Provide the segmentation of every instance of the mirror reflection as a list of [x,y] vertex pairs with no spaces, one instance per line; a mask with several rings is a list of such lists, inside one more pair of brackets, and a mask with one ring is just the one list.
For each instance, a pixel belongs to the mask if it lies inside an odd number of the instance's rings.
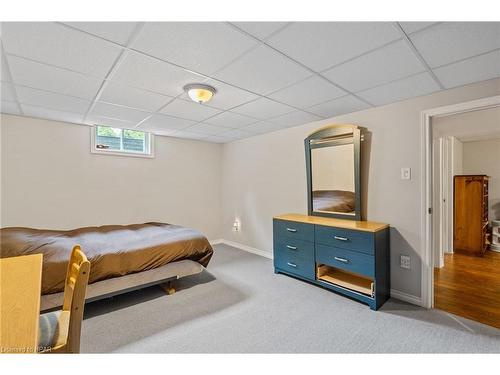
[[313,211],[325,213],[340,213],[346,215],[355,215],[356,209],[355,204],[356,200],[355,193],[355,162],[354,158],[355,152],[354,147],[353,138],[344,138],[340,141],[324,144],[311,149],[311,171],[312,201]]

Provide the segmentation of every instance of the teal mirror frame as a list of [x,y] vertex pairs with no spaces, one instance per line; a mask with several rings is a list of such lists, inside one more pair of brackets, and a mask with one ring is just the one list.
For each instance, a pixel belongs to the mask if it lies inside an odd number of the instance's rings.
[[[307,180],[307,190],[308,216],[315,216],[330,217],[351,220],[361,220],[361,176],[360,172],[361,146],[362,135],[361,128],[355,125],[345,124],[339,125],[330,125],[322,128],[309,135],[304,141],[305,149],[306,168]],[[342,142],[341,140],[352,134],[354,149],[354,169],[355,207],[355,211],[354,215],[350,214],[318,212],[313,210],[312,183],[311,150],[315,148],[333,146]]]

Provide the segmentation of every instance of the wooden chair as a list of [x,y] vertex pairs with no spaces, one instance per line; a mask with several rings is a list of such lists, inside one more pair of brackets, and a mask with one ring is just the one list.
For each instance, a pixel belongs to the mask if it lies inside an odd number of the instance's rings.
[[78,245],[73,248],[67,270],[64,293],[64,300],[62,310],[47,313],[40,316],[39,329],[39,352],[46,353],[79,353],[80,349],[80,342],[81,326],[83,318],[86,290],[88,282],[90,269],[90,263]]

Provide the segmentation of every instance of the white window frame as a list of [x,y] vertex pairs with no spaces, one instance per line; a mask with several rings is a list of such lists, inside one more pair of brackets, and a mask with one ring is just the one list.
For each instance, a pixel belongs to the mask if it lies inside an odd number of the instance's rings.
[[[145,135],[145,141],[149,143],[148,153],[143,153],[131,151],[122,151],[103,149],[98,149],[96,146],[96,137],[97,127],[101,126],[105,127],[109,125],[96,125],[90,126],[91,136],[91,153],[96,154],[106,155],[123,156],[131,157],[150,158],[154,158],[154,145],[155,143],[154,138],[154,134],[144,131]],[[138,130],[136,129],[121,129],[124,130]]]

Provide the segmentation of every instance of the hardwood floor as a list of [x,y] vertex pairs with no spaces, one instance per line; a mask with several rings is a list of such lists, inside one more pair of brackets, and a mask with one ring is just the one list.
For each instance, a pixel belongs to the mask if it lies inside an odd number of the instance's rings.
[[500,328],[500,252],[486,251],[484,257],[479,257],[456,253],[452,254],[445,254],[444,268],[434,268],[434,302],[436,308],[492,326]]

